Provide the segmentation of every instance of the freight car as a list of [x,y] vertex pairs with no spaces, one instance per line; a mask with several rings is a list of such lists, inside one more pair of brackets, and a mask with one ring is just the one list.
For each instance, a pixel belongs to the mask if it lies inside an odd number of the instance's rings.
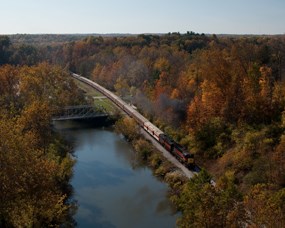
[[71,75],[75,78],[89,85],[97,90],[103,94],[112,101],[120,108],[125,112],[131,117],[135,119],[138,124],[146,131],[168,151],[172,154],[183,164],[190,169],[194,168],[195,164],[194,155],[190,153],[182,146],[176,142],[154,125],[137,111],[135,110],[129,105],[119,97],[114,94],[108,90],[96,83],[92,81],[77,74],[72,73]]

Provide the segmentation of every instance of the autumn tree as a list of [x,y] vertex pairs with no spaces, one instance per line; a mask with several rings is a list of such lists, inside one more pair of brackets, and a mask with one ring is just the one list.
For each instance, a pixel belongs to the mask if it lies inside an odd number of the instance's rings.
[[283,135],[282,134],[279,144],[274,151],[271,158],[272,160],[272,165],[273,163],[275,167],[274,168],[272,171],[272,175],[274,182],[280,186],[284,186],[285,182],[285,142],[285,136]]
[[[82,100],[82,94],[81,96],[79,90],[76,86],[67,72],[63,71],[60,67],[56,66],[52,66],[46,63],[42,63],[34,67],[22,67],[19,73],[21,79],[19,85],[19,90],[20,98],[23,103],[31,103],[36,100],[48,103],[50,105],[55,107],[78,103],[81,98]],[[70,98],[73,97],[73,99]]]
[[116,122],[116,126],[114,127],[116,128],[118,132],[122,133],[127,139],[131,141],[138,138],[139,130],[138,126],[135,120],[129,117],[125,117]]
[[53,108],[64,105],[79,102],[82,96],[78,96],[77,100],[73,100],[71,94],[76,95],[78,91],[67,73],[58,67],[52,67],[46,64],[42,64],[34,67],[15,67],[8,65],[0,67],[0,82],[1,87],[0,98],[1,103],[0,114],[0,164],[1,168],[0,173],[0,227],[23,227],[58,226],[65,223],[67,218],[73,207],[73,203],[67,201],[68,197],[68,193],[66,189],[69,180],[72,174],[72,169],[74,162],[69,153],[69,149],[62,146],[58,143],[58,138],[51,132],[51,117]]
[[17,67],[13,67],[9,65],[5,65],[5,66],[0,67],[0,82],[1,80],[0,87],[0,105],[1,105],[3,109],[4,107],[9,108],[13,108],[17,109],[20,104],[19,103],[19,98],[18,100],[19,94],[19,84],[20,80],[19,77],[19,70]]
[[57,182],[58,171],[62,169],[61,166],[66,165],[48,158],[47,155],[38,143],[38,133],[33,129],[27,130],[21,123],[20,119],[16,118],[11,119],[2,114],[0,124],[0,131],[2,136],[0,140],[0,162],[1,166],[0,185],[1,192],[0,203],[0,225],[17,227],[32,226],[58,225],[62,223],[69,212],[70,206],[65,203],[67,196],[62,193]]
[[118,94],[118,95],[123,96],[124,96],[128,95],[130,91],[129,92],[130,88],[126,79],[122,79],[120,76],[117,80],[115,85],[114,86],[115,89]]
[[274,186],[258,184],[258,185],[253,186],[251,190],[245,198],[244,201],[244,205],[248,213],[249,219],[249,223],[253,226],[258,226],[279,227],[283,227],[285,224],[285,209],[284,207],[285,193],[284,189],[280,190],[276,192],[274,190]]

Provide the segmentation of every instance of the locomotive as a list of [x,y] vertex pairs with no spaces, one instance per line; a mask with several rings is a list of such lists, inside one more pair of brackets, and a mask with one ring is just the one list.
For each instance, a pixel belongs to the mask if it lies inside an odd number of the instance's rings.
[[107,97],[111,100],[119,107],[131,117],[135,119],[138,124],[150,135],[157,141],[169,152],[173,155],[183,164],[189,169],[193,169],[195,165],[194,155],[190,153],[182,146],[176,142],[172,139],[166,134],[154,125],[137,111],[135,110],[129,105],[119,97],[114,94],[108,90],[96,83],[88,79],[77,74],[71,73],[73,77],[89,85],[97,90]]
[[194,155],[188,152],[184,147],[177,143],[167,135],[166,134],[162,134],[159,136],[159,140],[160,144],[164,146],[164,148],[172,154],[182,163],[187,167],[193,169],[195,165],[194,156]]

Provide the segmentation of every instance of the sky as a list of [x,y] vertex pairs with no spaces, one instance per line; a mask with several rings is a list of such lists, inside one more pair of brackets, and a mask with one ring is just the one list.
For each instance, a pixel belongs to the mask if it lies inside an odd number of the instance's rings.
[[103,34],[116,33],[130,33],[134,34],[151,33],[161,33],[176,32],[185,33],[188,31],[193,31],[197,33],[216,34],[285,34],[285,0],[0,0],[0,34],[40,34],[97,33]]

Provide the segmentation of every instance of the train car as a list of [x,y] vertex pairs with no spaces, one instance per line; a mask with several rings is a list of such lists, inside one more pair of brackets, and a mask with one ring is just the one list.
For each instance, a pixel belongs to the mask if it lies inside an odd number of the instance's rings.
[[147,119],[137,111],[135,110],[134,109],[133,116],[140,126],[143,127],[146,122],[149,122],[149,120]]
[[174,145],[175,142],[168,136],[165,134],[160,134],[159,137],[159,141],[162,146],[163,144],[163,147],[167,149],[170,153],[173,153],[173,149]]
[[149,122],[145,122],[143,126],[144,129],[154,138],[159,142],[159,135],[163,134],[163,132],[158,128],[150,122],[148,121]]

